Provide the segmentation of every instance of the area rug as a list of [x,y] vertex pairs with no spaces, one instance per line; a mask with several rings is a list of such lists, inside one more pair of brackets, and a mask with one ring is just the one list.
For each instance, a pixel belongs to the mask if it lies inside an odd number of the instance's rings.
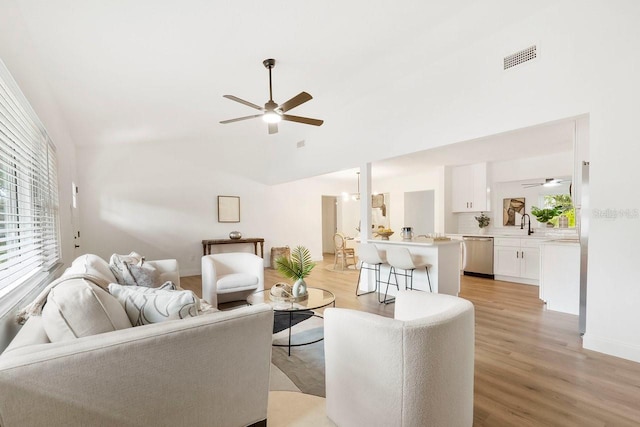
[[[291,356],[289,356],[287,347],[272,347],[272,363],[278,367],[303,393],[325,397],[325,373],[324,340],[313,344],[291,348]],[[297,324],[292,330],[292,343],[297,343],[313,341],[323,336],[323,318],[312,317]],[[288,339],[288,331],[286,329],[274,335],[274,343],[286,344]]]

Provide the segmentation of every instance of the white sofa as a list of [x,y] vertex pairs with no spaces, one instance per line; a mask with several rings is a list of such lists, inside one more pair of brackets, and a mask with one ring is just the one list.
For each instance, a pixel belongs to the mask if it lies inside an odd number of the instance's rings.
[[[51,343],[44,330],[41,316],[31,316],[7,349],[0,356],[0,425],[4,427],[19,426],[177,426],[229,426],[266,425],[273,317],[273,310],[266,305],[257,305],[224,312],[217,312],[184,319],[128,328],[71,340]],[[105,261],[95,256],[73,264],[64,274],[90,274],[115,281]],[[150,262],[161,270],[164,279],[179,282],[177,263],[173,260]]]
[[223,253],[203,256],[201,261],[202,269],[202,298],[216,308],[221,303],[244,300],[253,292],[264,290],[264,260],[253,253]]
[[400,291],[396,298],[394,319],[347,309],[329,308],[325,311],[326,408],[328,417],[340,427],[361,426],[411,426],[454,427],[471,426],[473,421],[474,345],[474,307],[469,301],[453,296],[412,291]]

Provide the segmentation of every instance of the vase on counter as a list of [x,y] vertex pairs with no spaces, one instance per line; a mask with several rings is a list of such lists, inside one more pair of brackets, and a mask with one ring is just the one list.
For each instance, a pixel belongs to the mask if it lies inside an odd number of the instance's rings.
[[483,227],[479,228],[478,234],[480,235],[484,235],[485,233],[485,229],[486,228]]

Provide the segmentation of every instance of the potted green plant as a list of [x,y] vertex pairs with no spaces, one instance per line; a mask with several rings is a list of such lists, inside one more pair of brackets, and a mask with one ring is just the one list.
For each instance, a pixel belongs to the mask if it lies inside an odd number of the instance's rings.
[[537,218],[538,222],[547,224],[547,227],[552,226],[553,228],[553,224],[549,222],[562,213],[562,208],[560,207],[547,208],[541,209],[535,206],[532,206],[531,213]]
[[310,252],[305,246],[297,246],[291,253],[291,257],[281,256],[275,259],[276,268],[280,274],[289,279],[296,279],[292,289],[292,293],[294,297],[299,297],[305,295],[307,292],[307,287],[304,278],[308,276],[316,264],[312,261]]
[[478,225],[480,229],[480,233],[483,234],[485,230],[484,229],[489,226],[490,222],[490,218],[483,213],[485,212],[481,212],[481,214],[478,218],[478,216],[474,217],[478,223]]

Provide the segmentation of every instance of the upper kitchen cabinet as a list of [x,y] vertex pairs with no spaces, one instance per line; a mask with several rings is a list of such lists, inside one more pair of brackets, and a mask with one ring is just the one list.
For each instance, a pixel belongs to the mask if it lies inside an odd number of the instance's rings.
[[488,211],[487,184],[487,163],[478,163],[469,165],[454,167],[452,169],[452,212],[473,212]]

